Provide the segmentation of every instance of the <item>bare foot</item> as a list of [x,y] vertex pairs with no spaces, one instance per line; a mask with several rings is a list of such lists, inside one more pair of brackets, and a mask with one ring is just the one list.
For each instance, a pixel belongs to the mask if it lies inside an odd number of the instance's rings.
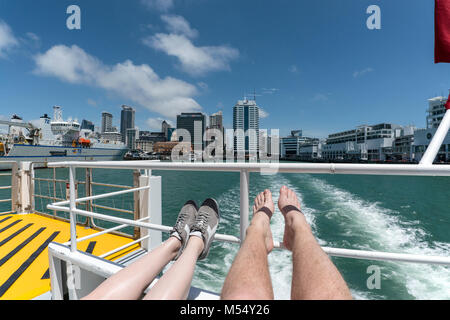
[[283,185],[280,190],[280,194],[278,202],[278,206],[283,215],[285,219],[285,228],[283,240],[283,244],[285,248],[292,251],[292,247],[294,239],[294,224],[298,223],[299,220],[305,220],[301,222],[306,222],[303,215],[299,212],[294,210],[289,212],[285,212],[283,213],[282,209],[289,205],[296,207],[300,210],[301,208],[300,203],[294,191],[290,189]]
[[274,213],[275,207],[272,199],[272,195],[270,190],[266,190],[257,195],[254,201],[253,210],[254,213],[251,224],[253,225],[257,225],[263,228],[264,235],[266,248],[268,253],[273,249],[273,240],[271,231],[270,226],[270,221],[271,215],[267,212],[261,211],[261,209],[265,207],[269,209],[272,214]]

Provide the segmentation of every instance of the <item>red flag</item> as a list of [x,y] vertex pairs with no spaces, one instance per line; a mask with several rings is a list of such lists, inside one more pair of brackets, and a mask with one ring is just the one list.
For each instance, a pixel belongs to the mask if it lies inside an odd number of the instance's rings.
[[446,108],[446,110],[450,110],[450,93],[445,106]]
[[442,63],[440,62],[450,63],[450,0],[435,0],[435,63]]

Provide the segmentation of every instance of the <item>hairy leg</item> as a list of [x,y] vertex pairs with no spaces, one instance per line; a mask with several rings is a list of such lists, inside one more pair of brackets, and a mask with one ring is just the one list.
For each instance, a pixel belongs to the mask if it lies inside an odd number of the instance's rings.
[[154,279],[161,271],[177,254],[181,246],[181,241],[171,236],[168,240],[163,243],[157,248],[146,254],[146,255],[109,278],[105,281],[97,288],[87,296],[82,299],[88,300],[134,300],[138,299],[142,296],[143,292]]
[[191,236],[188,241],[187,245],[180,257],[178,259],[170,268],[158,281],[151,289],[144,298],[146,300],[184,300],[187,298],[191,284],[197,260],[204,247],[204,243],[202,238],[194,236]]
[[222,291],[221,298],[225,300],[256,300],[273,299],[273,290],[269,272],[267,256],[273,248],[273,242],[270,227],[270,216],[266,212],[259,210],[266,206],[273,214],[274,206],[271,193],[268,189],[256,196],[253,208],[254,214],[250,225],[247,230],[246,237],[234,261],[226,278]]
[[287,212],[283,212],[283,208],[289,205],[296,207],[300,210],[300,204],[295,193],[283,185],[280,191],[280,195],[278,205],[285,218],[285,230],[283,243],[286,248],[292,251],[293,267],[293,271],[291,295],[291,299],[312,299],[316,300],[333,299],[343,300],[352,298],[346,283],[337,269],[327,255],[322,249],[316,240],[303,214],[295,210]]

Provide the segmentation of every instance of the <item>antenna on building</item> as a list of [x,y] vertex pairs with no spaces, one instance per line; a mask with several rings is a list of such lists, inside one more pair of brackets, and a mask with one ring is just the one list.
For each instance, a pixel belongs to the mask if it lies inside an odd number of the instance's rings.
[[256,90],[254,87],[254,100],[256,103]]

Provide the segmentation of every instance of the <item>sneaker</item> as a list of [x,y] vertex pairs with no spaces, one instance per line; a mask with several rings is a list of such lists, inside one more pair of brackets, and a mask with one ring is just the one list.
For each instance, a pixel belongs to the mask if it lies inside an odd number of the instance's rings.
[[180,255],[188,242],[188,238],[192,227],[196,220],[198,207],[194,200],[190,200],[185,203],[181,209],[174,227],[170,235],[171,237],[175,237],[181,241],[182,245],[175,259],[176,261]]
[[198,259],[200,260],[204,259],[208,256],[211,244],[218,226],[219,220],[220,219],[219,212],[218,204],[216,200],[209,198],[204,201],[197,214],[197,218],[193,226],[192,225],[190,236],[197,236],[203,239],[204,243],[204,248]]

